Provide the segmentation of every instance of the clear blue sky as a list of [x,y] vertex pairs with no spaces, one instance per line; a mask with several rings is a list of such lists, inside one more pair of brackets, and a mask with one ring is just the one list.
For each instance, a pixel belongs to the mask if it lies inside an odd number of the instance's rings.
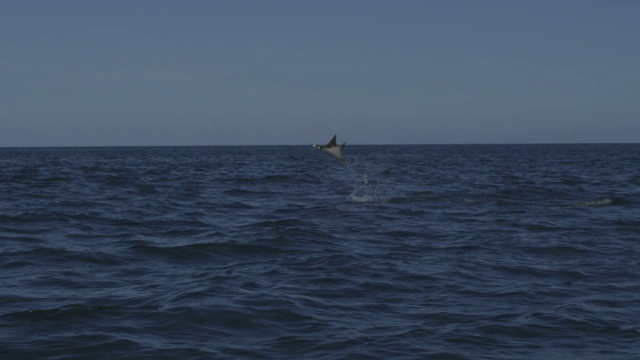
[[67,1],[4,0],[0,4],[0,146],[308,144],[327,142],[336,132],[339,140],[354,144],[459,143],[640,142],[640,0],[429,1],[379,0],[277,1],[210,0],[176,1],[151,0]]

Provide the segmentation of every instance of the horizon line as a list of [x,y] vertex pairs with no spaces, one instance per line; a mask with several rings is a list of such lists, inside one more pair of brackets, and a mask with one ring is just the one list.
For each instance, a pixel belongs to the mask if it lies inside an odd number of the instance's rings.
[[[629,145],[640,144],[640,142],[542,142],[502,143],[499,142],[495,143],[359,143],[351,144],[347,143],[348,146],[472,146],[521,145]],[[308,146],[312,144],[250,144],[202,145],[195,144],[191,145],[30,145],[4,146],[0,145],[0,149],[25,148],[138,148],[147,147],[151,148],[170,147],[257,147],[296,146]]]

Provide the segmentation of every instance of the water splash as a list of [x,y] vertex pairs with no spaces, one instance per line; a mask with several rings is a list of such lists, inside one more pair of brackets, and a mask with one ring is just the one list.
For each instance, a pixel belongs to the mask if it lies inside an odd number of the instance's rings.
[[347,170],[349,174],[354,180],[354,189],[350,196],[350,201],[358,203],[375,203],[379,202],[383,203],[388,202],[391,198],[391,186],[381,181],[381,175],[370,169],[369,164],[365,163],[360,165],[357,160],[347,164]]

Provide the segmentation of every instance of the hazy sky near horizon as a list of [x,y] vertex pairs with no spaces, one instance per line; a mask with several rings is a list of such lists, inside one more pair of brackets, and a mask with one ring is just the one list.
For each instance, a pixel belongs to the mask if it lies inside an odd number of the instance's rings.
[[243,145],[324,143],[338,133],[338,141],[359,144],[615,142],[640,142],[640,1],[626,0],[537,1],[484,0],[411,1],[344,0],[326,1],[200,0],[180,1],[150,0],[73,1],[11,0],[0,2],[0,146]]

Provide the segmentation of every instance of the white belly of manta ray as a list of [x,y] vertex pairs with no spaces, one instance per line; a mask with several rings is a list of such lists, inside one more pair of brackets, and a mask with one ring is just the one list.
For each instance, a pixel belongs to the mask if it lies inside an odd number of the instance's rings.
[[343,164],[347,162],[343,159],[343,150],[346,142],[340,145],[336,145],[336,138],[335,134],[331,141],[325,146],[314,144],[312,146],[326,154],[330,156],[338,161]]

